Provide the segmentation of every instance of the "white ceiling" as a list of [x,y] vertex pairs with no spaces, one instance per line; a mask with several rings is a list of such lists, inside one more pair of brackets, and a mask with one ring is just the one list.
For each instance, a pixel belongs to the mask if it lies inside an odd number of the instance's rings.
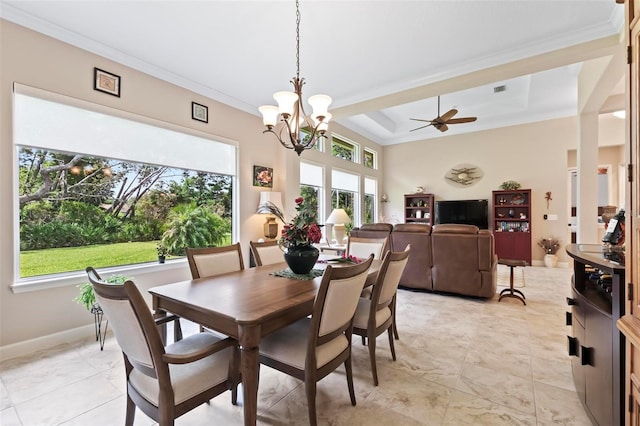
[[[336,121],[376,142],[385,145],[574,115],[577,110],[577,76],[582,62],[607,53],[616,42],[623,23],[624,7],[613,0],[540,0],[352,1],[306,0],[301,1],[300,52],[301,77],[305,77],[304,97],[319,93],[329,94],[334,100],[330,108]],[[289,81],[295,74],[295,5],[294,1],[185,1],[30,1],[0,0],[0,16],[258,116],[258,105],[275,103],[270,96],[278,90],[293,90]],[[452,125],[445,134],[431,127],[413,132],[408,131],[421,125],[409,118],[433,119],[437,114],[436,95],[441,95],[441,113],[453,107],[459,108],[458,117],[478,116],[476,123]],[[494,94],[493,87],[505,84],[506,91]],[[615,90],[623,92],[621,84]]]

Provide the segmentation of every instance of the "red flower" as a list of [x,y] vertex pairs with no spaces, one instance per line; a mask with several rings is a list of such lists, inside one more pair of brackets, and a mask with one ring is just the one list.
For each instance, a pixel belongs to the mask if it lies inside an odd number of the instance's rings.
[[303,202],[305,200],[301,197],[297,197],[295,200],[296,205],[300,206]]

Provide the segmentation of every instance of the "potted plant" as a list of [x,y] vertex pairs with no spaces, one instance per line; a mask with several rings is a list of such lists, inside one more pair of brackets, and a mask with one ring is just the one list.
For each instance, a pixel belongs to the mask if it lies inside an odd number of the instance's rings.
[[[76,296],[73,300],[79,304],[84,305],[88,312],[95,314],[102,311],[100,307],[96,302],[95,295],[91,283],[86,283],[77,286],[80,288],[80,294]],[[132,278],[120,275],[113,275],[104,280],[106,283],[113,284],[122,284],[126,281]]]
[[162,264],[165,263],[165,260],[168,255],[168,248],[162,243],[157,243],[157,248],[158,262]]
[[558,240],[552,237],[544,238],[539,241],[538,244],[545,252],[544,262],[546,267],[555,267],[557,263],[557,257],[556,253],[560,247],[560,244]]

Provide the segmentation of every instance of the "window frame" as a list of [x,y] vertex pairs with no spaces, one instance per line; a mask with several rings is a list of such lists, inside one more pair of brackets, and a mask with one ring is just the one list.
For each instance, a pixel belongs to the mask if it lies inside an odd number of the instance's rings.
[[[228,145],[232,151],[234,158],[231,177],[232,193],[232,205],[231,236],[232,240],[237,240],[239,235],[239,193],[238,186],[239,150],[239,143],[233,140],[175,124],[147,117],[131,112],[118,109],[24,85],[14,82],[12,94],[12,123],[14,136],[11,141],[13,154],[12,169],[13,180],[12,184],[13,224],[12,234],[14,256],[13,261],[12,281],[9,287],[13,293],[19,293],[72,285],[86,282],[86,273],[82,271],[72,271],[61,273],[24,278],[20,278],[20,240],[19,171],[18,153],[20,146],[38,146],[29,144],[19,143],[16,139],[15,117],[16,95],[22,95],[81,109],[85,111],[102,114],[159,129],[178,133],[185,137],[194,137],[204,139],[210,142]],[[133,275],[184,267],[185,259],[181,259],[163,264],[153,262],[100,268],[107,275],[114,274]],[[103,156],[103,153],[90,153],[91,149],[85,149],[82,153],[94,156]],[[215,171],[189,168],[187,170],[196,170],[212,173],[220,173]],[[137,159],[119,158],[128,161],[141,161]],[[109,158],[118,158],[122,156],[110,154]],[[45,147],[46,149],[63,150],[65,149]]]
[[[350,163],[360,164],[360,154],[361,148],[360,144],[348,138],[342,136],[336,133],[332,133],[330,140],[330,155],[335,158],[342,159],[342,160],[352,162]],[[351,154],[352,152],[352,159],[347,159],[334,155],[333,149],[334,143],[338,144],[349,145],[352,147]]]

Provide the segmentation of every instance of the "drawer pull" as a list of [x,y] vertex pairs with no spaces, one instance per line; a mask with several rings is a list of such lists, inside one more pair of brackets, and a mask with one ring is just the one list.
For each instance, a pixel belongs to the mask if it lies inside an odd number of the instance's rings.
[[572,324],[572,313],[570,312],[566,312],[566,324],[567,326],[571,326]]
[[574,337],[568,336],[567,335],[568,341],[568,355],[571,356],[579,356],[578,349],[578,339]]
[[581,364],[584,365],[589,365],[593,366],[593,348],[589,347],[586,347],[581,345]]
[[568,297],[566,297],[566,301],[568,306],[576,305],[577,303],[576,299]]

